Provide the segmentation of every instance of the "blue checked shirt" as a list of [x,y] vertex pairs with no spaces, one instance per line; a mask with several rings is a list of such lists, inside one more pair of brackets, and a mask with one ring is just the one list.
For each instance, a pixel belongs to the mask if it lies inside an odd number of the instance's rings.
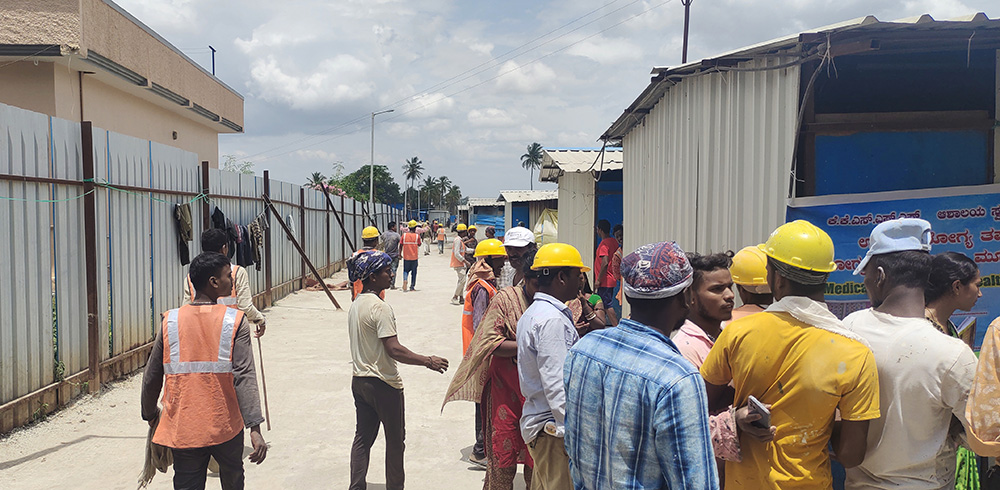
[[632,320],[622,319],[618,326],[586,335],[569,351],[564,370],[566,406],[565,423],[565,444],[570,460],[571,475],[576,489],[634,489],[719,490],[718,478],[709,429],[707,399],[704,383],[699,373],[679,352],[673,342],[660,332]]

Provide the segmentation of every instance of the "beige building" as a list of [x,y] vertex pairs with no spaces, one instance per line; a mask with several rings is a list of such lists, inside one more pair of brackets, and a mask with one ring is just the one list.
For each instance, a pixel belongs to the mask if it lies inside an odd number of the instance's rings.
[[187,57],[155,32],[110,0],[4,0],[0,5],[0,102],[68,120],[91,121],[97,127],[191,151],[214,167],[218,166],[218,133],[243,133],[244,101],[241,95]]

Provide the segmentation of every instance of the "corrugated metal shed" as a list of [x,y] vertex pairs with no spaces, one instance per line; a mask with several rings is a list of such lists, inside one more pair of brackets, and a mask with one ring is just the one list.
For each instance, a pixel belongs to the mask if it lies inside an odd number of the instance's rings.
[[560,176],[566,173],[577,173],[581,172],[621,170],[623,166],[623,152],[621,148],[606,148],[602,159],[600,147],[591,149],[546,149],[543,153],[543,159],[538,179],[543,182],[557,182]]
[[798,127],[801,64],[804,59],[817,60],[831,38],[830,53],[836,56],[875,48],[862,44],[876,33],[884,39],[899,35],[915,49],[934,47],[920,34],[936,30],[949,30],[948,36],[969,36],[956,30],[1000,29],[1000,22],[978,14],[949,21],[936,21],[927,15],[895,22],[883,22],[867,17],[774,40],[675,68],[654,68],[652,82],[605,133],[601,139],[621,140],[627,167],[624,172],[624,218],[626,251],[654,241],[675,240],[686,250],[705,252],[721,251],[759,243],[784,220],[792,159]]
[[526,202],[550,200],[556,200],[558,197],[558,190],[503,190],[497,200],[499,203],[510,202]]

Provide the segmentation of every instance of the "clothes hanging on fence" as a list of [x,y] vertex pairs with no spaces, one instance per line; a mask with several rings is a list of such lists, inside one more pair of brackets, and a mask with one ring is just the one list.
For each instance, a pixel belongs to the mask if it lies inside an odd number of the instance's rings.
[[216,206],[215,207],[211,215],[212,228],[222,229],[226,229],[226,218],[224,214],[221,209]]
[[249,231],[249,227],[242,225],[238,227],[240,240],[237,246],[236,263],[241,266],[248,267],[255,264],[254,255],[254,247],[253,238]]
[[262,263],[261,249],[264,239],[264,232],[260,223],[260,219],[256,219],[248,226],[252,240],[252,252],[256,270],[261,271],[261,261]]
[[174,215],[178,237],[178,249],[181,265],[187,265],[190,261],[190,252],[188,242],[192,240],[193,224],[190,208],[190,204],[175,204]]

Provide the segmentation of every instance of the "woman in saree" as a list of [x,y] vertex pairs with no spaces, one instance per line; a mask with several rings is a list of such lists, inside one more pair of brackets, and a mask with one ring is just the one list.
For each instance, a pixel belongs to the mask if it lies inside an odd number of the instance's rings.
[[516,360],[517,349],[516,336],[517,322],[531,303],[536,290],[537,272],[530,270],[533,259],[533,252],[524,258],[524,280],[519,285],[502,289],[493,297],[475,332],[459,368],[448,389],[443,405],[456,400],[479,402],[482,408],[483,435],[487,466],[483,490],[512,490],[518,464],[524,464],[525,487],[530,490],[533,463],[520,433],[519,425],[524,399],[520,391]]

